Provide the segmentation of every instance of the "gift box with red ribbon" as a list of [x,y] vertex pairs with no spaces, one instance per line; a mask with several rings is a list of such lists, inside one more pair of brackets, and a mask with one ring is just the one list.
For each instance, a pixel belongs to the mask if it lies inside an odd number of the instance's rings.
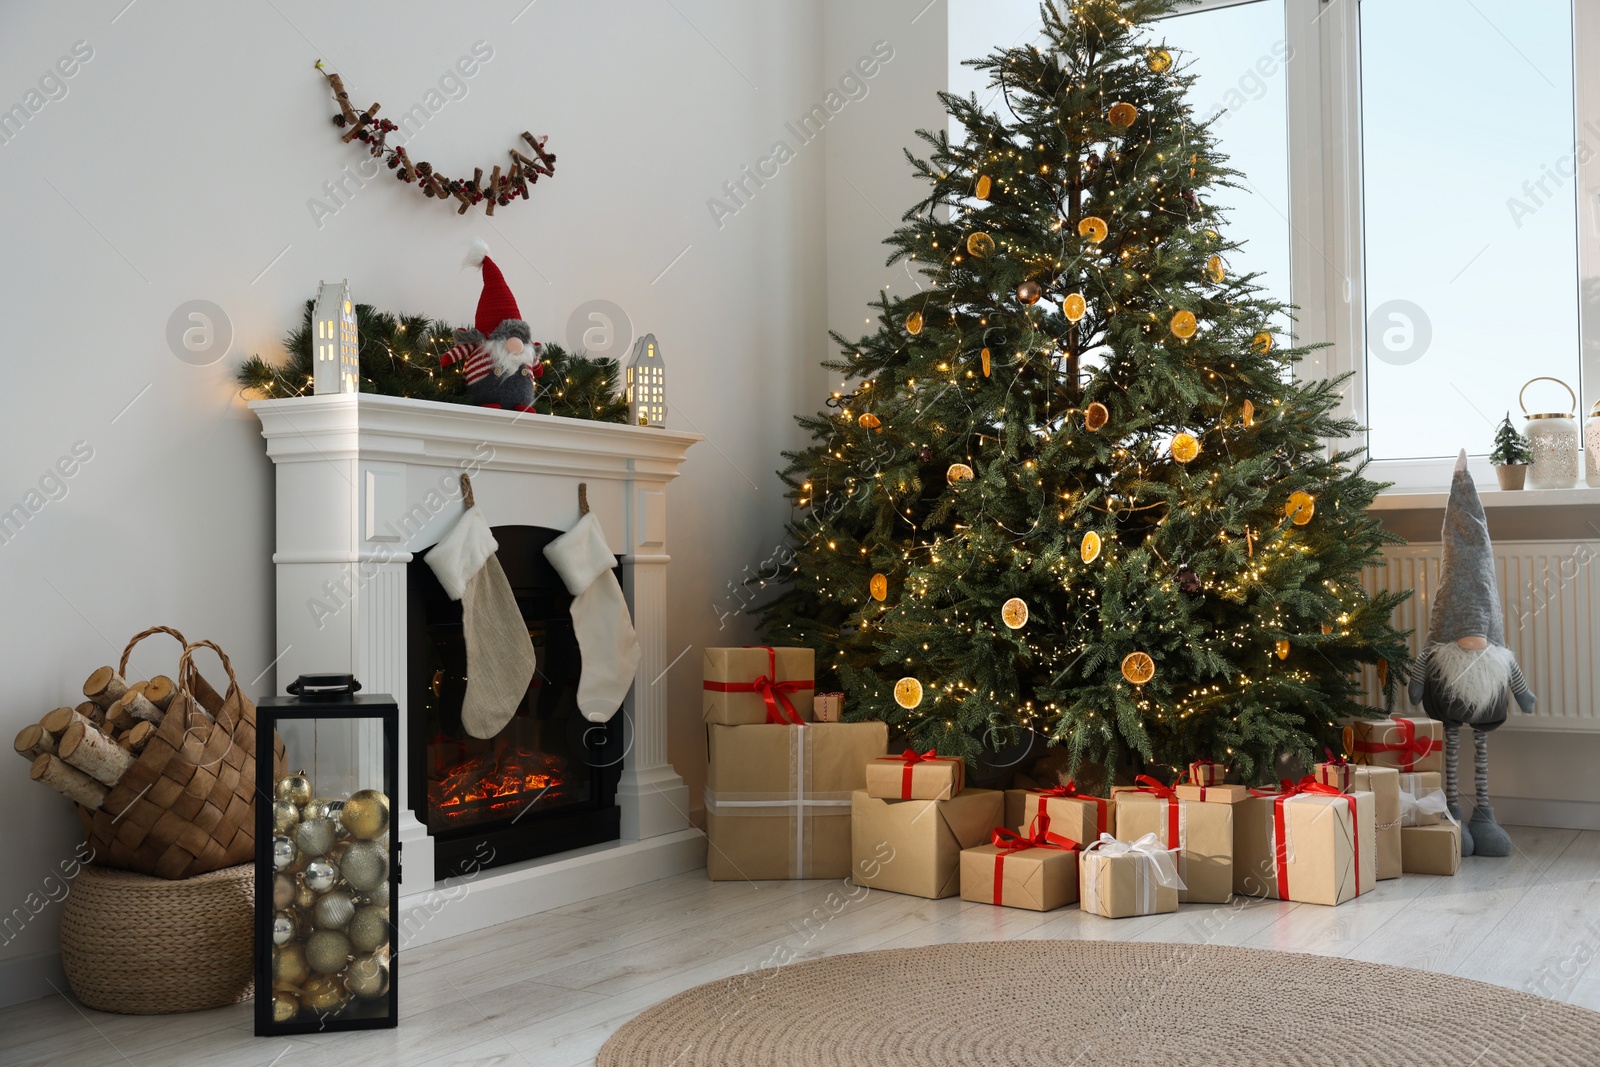
[[1173,787],[1175,793],[1179,799],[1201,803],[1234,804],[1248,798],[1250,794],[1246,786],[1239,784],[1194,785],[1188,784],[1180,784]]
[[813,707],[814,721],[825,723],[836,723],[842,721],[844,702],[844,694],[840,692],[816,694],[813,699]]
[[1344,793],[1309,776],[1297,782],[1285,780],[1277,790],[1252,790],[1252,797],[1232,807],[1235,819],[1234,890],[1241,895],[1335,905],[1372,890],[1376,883],[1374,797],[1369,791]]
[[939,757],[933,749],[920,753],[908,748],[901,755],[878,757],[866,766],[866,790],[871,797],[898,800],[945,800],[958,794],[964,787],[964,761],[958,758]]
[[704,649],[703,673],[703,719],[707,724],[730,725],[777,724],[796,725],[814,718],[814,652],[811,648],[748,646]]
[[1114,800],[1080,792],[1072,780],[1064,784],[1040,790],[1028,790],[1023,793],[1022,817],[1016,826],[1019,830],[1032,825],[1035,818],[1042,812],[1048,815],[1054,830],[1076,841],[1089,842],[1097,840],[1102,833],[1116,833]]
[[1049,817],[1042,814],[1025,835],[1005,828],[995,828],[990,843],[963,850],[960,861],[961,898],[968,901],[1048,912],[1079,900],[1078,843],[1051,830]]
[[1205,758],[1190,761],[1188,768],[1188,772],[1185,784],[1207,787],[1221,785],[1227,773],[1227,767]]
[[1135,787],[1117,789],[1117,836],[1131,840],[1152,833],[1163,847],[1174,850],[1180,876],[1186,887],[1178,892],[1180,902],[1203,903],[1228,903],[1233,891],[1234,818],[1232,805],[1183,800],[1171,789],[1150,776],[1138,776]]
[[1374,859],[1375,876],[1379,880],[1398,878],[1402,873],[1402,844],[1399,832],[1403,822],[1402,817],[1400,785],[1401,773],[1393,768],[1353,764],[1329,753],[1330,759],[1315,765],[1314,776],[1318,781],[1347,793],[1366,791],[1373,793],[1376,836]]
[[1403,771],[1443,771],[1443,725],[1438,721],[1424,717],[1398,717],[1387,719],[1368,719],[1352,718],[1341,720],[1344,729],[1343,740],[1347,756],[1351,763],[1394,768]]

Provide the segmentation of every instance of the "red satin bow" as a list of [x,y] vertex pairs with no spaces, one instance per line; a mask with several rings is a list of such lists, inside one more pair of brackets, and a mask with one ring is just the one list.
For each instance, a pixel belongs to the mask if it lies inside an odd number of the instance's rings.
[[753,692],[760,693],[767,707],[766,722],[770,724],[804,725],[804,719],[786,695],[815,687],[813,679],[774,680],[777,673],[775,648],[769,646],[742,646],[748,648],[764,648],[769,654],[769,672],[747,683],[713,681],[708,680],[703,683],[704,689],[716,692]]
[[991,843],[999,850],[995,858],[993,888],[993,904],[1003,905],[1004,862],[1007,856],[1029,849],[1040,848],[1064,851],[1078,851],[1082,845],[1066,837],[1049,831],[1050,820],[1048,814],[1041,810],[1031,823],[1028,835],[1024,836],[1007,828],[997,828],[992,831]]
[[1362,753],[1393,752],[1402,753],[1400,770],[1413,772],[1419,760],[1440,749],[1440,742],[1430,737],[1417,737],[1415,723],[1409,719],[1402,718],[1389,720],[1397,724],[1400,740],[1396,742],[1383,742],[1360,739],[1355,741],[1355,751]]
[[1348,760],[1345,756],[1341,755],[1336,756],[1329,747],[1324,749],[1327,758],[1324,762],[1330,764],[1340,766],[1344,766],[1348,765]]
[[1076,788],[1075,780],[1069,779],[1067,783],[1035,791],[1041,796],[1038,802],[1038,812],[1043,815],[1049,798],[1072,799],[1093,803],[1097,809],[1096,834],[1106,832],[1108,804],[1106,799],[1093,795],[1080,793]]
[[1163,843],[1169,850],[1183,847],[1181,828],[1181,802],[1174,790],[1148,774],[1135,777],[1137,787],[1134,792],[1151,794],[1164,801],[1166,810],[1167,838]]
[[901,760],[904,764],[902,775],[902,799],[911,799],[913,775],[914,769],[918,763],[935,761],[939,758],[935,749],[930,749],[920,754],[908,747],[900,756],[877,757],[884,760]]

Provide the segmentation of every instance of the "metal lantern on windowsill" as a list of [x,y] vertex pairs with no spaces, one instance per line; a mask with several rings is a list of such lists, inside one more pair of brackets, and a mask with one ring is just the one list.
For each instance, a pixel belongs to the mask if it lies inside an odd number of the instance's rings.
[[[1569,385],[1557,378],[1542,376],[1528,380],[1519,392],[1519,403],[1528,421],[1526,433],[1532,457],[1527,476],[1527,484],[1529,489],[1566,489],[1576,486],[1579,474],[1579,430],[1575,418],[1577,399]],[[1523,397],[1528,387],[1538,381],[1554,382],[1566,390],[1571,400],[1571,408],[1565,412],[1528,413]]]
[[[258,703],[258,746],[269,752],[266,764],[258,764],[258,796],[273,802],[256,804],[255,1034],[262,1036],[397,1026],[395,919],[400,875],[397,826],[391,809],[398,780],[398,707],[390,695],[359,695],[360,684],[351,675],[302,675],[289,688],[290,695],[269,697]],[[290,773],[275,779],[270,748],[274,736],[281,736]]]
[[1597,400],[1590,412],[1584,428],[1585,478],[1588,487],[1600,488],[1600,400]]

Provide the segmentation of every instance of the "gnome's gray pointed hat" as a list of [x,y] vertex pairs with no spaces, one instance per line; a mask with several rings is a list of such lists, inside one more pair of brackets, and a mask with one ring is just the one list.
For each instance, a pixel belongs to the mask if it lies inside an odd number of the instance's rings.
[[1456,463],[1442,529],[1443,558],[1440,582],[1432,603],[1428,638],[1431,643],[1448,643],[1467,636],[1482,636],[1495,645],[1505,646],[1504,627],[1493,554],[1484,510],[1468,468],[1464,449]]

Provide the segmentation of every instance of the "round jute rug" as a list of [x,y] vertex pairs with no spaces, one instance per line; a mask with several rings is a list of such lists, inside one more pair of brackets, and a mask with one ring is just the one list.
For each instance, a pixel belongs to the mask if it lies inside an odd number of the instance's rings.
[[1443,975],[1329,957],[1217,946],[1117,942],[1021,940],[956,944],[845,955],[749,973],[690,989],[646,1011],[622,1027],[601,1049],[596,1067],[1011,1067],[1225,1064],[1235,1067],[1468,1067],[1591,1067],[1600,1061],[1600,1014],[1517,991]]

